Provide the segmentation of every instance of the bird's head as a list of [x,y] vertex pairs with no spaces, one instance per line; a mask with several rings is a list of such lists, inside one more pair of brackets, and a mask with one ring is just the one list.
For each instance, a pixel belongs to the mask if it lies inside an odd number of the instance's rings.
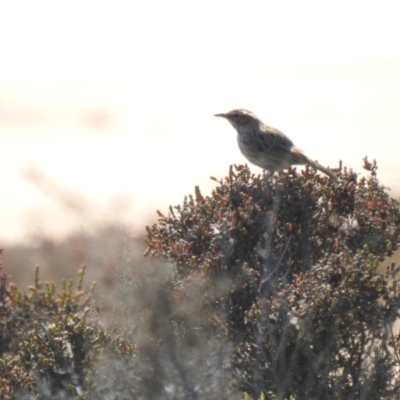
[[259,124],[259,121],[255,114],[250,111],[242,109],[235,109],[227,113],[215,114],[214,116],[226,118],[233,126],[234,128],[238,130],[241,128],[246,127],[255,123]]

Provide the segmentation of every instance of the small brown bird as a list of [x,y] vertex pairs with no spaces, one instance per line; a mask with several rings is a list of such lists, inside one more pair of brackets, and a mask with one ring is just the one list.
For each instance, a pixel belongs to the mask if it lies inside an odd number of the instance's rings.
[[266,170],[272,175],[277,171],[283,170],[295,165],[301,165],[308,164],[327,175],[334,180],[338,178],[329,170],[315,161],[310,159],[299,149],[294,146],[292,141],[284,134],[275,128],[268,126],[263,123],[250,111],[242,109],[236,109],[224,114],[215,114],[215,116],[226,118],[233,126],[237,132],[237,139],[239,147],[243,155],[252,163]]

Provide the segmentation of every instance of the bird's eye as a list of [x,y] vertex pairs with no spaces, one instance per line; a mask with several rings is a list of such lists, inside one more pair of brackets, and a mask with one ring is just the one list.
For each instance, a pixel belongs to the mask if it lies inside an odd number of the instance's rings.
[[233,116],[232,116],[234,120],[238,120],[240,116],[238,115],[240,114],[233,114]]

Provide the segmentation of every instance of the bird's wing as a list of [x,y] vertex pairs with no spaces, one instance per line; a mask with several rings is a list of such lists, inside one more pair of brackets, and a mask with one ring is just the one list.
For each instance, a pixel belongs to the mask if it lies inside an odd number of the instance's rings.
[[259,149],[262,153],[267,150],[275,151],[278,153],[288,153],[293,146],[293,143],[287,136],[277,129],[266,125],[263,125],[261,129],[262,133],[261,139],[258,144]]

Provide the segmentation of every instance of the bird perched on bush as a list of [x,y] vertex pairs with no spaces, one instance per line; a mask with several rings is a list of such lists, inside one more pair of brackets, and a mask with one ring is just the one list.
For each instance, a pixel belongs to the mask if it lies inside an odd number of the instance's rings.
[[307,157],[301,150],[294,146],[292,141],[284,134],[277,129],[266,125],[258,119],[256,115],[247,110],[241,109],[236,109],[224,114],[215,114],[215,116],[226,118],[233,126],[237,132],[237,139],[239,147],[243,155],[252,163],[266,170],[272,175],[277,171],[283,170],[295,165],[301,165],[308,164],[327,175],[334,180],[338,178],[329,170],[320,164]]

